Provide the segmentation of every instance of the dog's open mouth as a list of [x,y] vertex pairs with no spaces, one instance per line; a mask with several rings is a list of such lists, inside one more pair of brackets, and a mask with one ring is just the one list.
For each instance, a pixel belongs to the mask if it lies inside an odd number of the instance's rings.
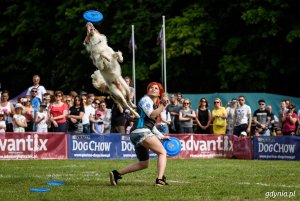
[[95,27],[94,26],[91,22],[87,22],[86,26],[87,28],[88,33],[89,33],[95,30]]

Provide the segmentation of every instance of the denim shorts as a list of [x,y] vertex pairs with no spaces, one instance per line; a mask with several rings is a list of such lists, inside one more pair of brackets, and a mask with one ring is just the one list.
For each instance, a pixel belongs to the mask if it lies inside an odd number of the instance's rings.
[[149,150],[142,145],[142,143],[146,138],[154,136],[154,134],[148,129],[137,129],[132,132],[131,131],[130,138],[132,143],[134,144],[135,148],[135,152],[139,161],[142,161],[149,160]]
[[131,132],[130,135],[130,139],[132,143],[136,146],[140,146],[141,144],[146,138],[154,136],[154,134],[148,129],[142,128],[144,129],[137,129]]

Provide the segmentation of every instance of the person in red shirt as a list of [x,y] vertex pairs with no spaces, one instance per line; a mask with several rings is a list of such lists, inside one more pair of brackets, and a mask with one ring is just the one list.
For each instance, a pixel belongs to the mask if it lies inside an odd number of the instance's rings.
[[295,105],[292,103],[290,103],[288,107],[288,111],[283,115],[282,122],[282,132],[284,136],[286,136],[295,135],[296,131],[296,123],[298,119],[298,115],[294,112],[295,108]]
[[66,104],[62,101],[63,99],[63,92],[61,91],[56,91],[55,94],[55,101],[51,104],[49,108],[50,112],[50,121],[52,124],[51,129],[52,127],[52,132],[67,132],[68,126],[67,122],[68,108]]

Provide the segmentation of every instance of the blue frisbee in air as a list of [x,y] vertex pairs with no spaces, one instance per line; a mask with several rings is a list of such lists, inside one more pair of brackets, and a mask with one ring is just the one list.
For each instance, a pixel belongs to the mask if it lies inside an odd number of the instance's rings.
[[64,184],[64,182],[58,181],[48,181],[47,183],[48,185],[57,186],[63,186]]
[[50,188],[30,188],[30,190],[28,191],[32,192],[36,192],[40,193],[45,192],[50,192]]
[[179,139],[175,137],[171,137],[170,139],[164,141],[163,144],[164,147],[166,151],[168,156],[175,156],[179,154],[181,150],[181,144]]
[[88,10],[84,12],[83,17],[86,21],[91,22],[99,22],[103,20],[103,16],[102,13],[98,12],[100,11],[92,10]]

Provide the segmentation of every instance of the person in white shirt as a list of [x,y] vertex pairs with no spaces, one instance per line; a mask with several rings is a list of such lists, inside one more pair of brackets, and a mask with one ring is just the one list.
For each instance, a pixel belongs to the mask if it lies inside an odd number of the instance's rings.
[[15,114],[13,116],[13,132],[25,132],[25,127],[27,127],[27,123],[26,118],[23,114],[22,116],[23,106],[23,105],[19,103],[17,103],[15,107]]
[[31,94],[31,90],[34,88],[38,89],[37,90],[37,97],[41,100],[43,100],[42,95],[43,97],[43,94],[47,92],[44,86],[43,86],[39,84],[40,80],[40,77],[38,75],[34,75],[33,78],[33,86],[29,87],[26,94],[28,96],[32,95]]
[[234,135],[239,136],[240,136],[241,132],[244,131],[248,133],[248,135],[250,135],[252,119],[251,110],[250,106],[246,105],[245,102],[245,97],[243,96],[239,96],[239,100],[238,98],[239,104],[237,108],[236,107],[233,123],[234,127],[233,132]]
[[94,122],[95,109],[93,108],[92,103],[93,103],[95,98],[94,94],[88,94],[87,97],[86,104],[84,106],[84,110],[85,112],[82,118],[83,129],[83,133],[91,133],[91,129],[90,122]]
[[36,130],[37,128],[36,132],[47,133],[48,131],[48,114],[46,110],[47,106],[45,103],[42,103],[40,106],[40,111],[36,113],[35,121],[36,125]]

